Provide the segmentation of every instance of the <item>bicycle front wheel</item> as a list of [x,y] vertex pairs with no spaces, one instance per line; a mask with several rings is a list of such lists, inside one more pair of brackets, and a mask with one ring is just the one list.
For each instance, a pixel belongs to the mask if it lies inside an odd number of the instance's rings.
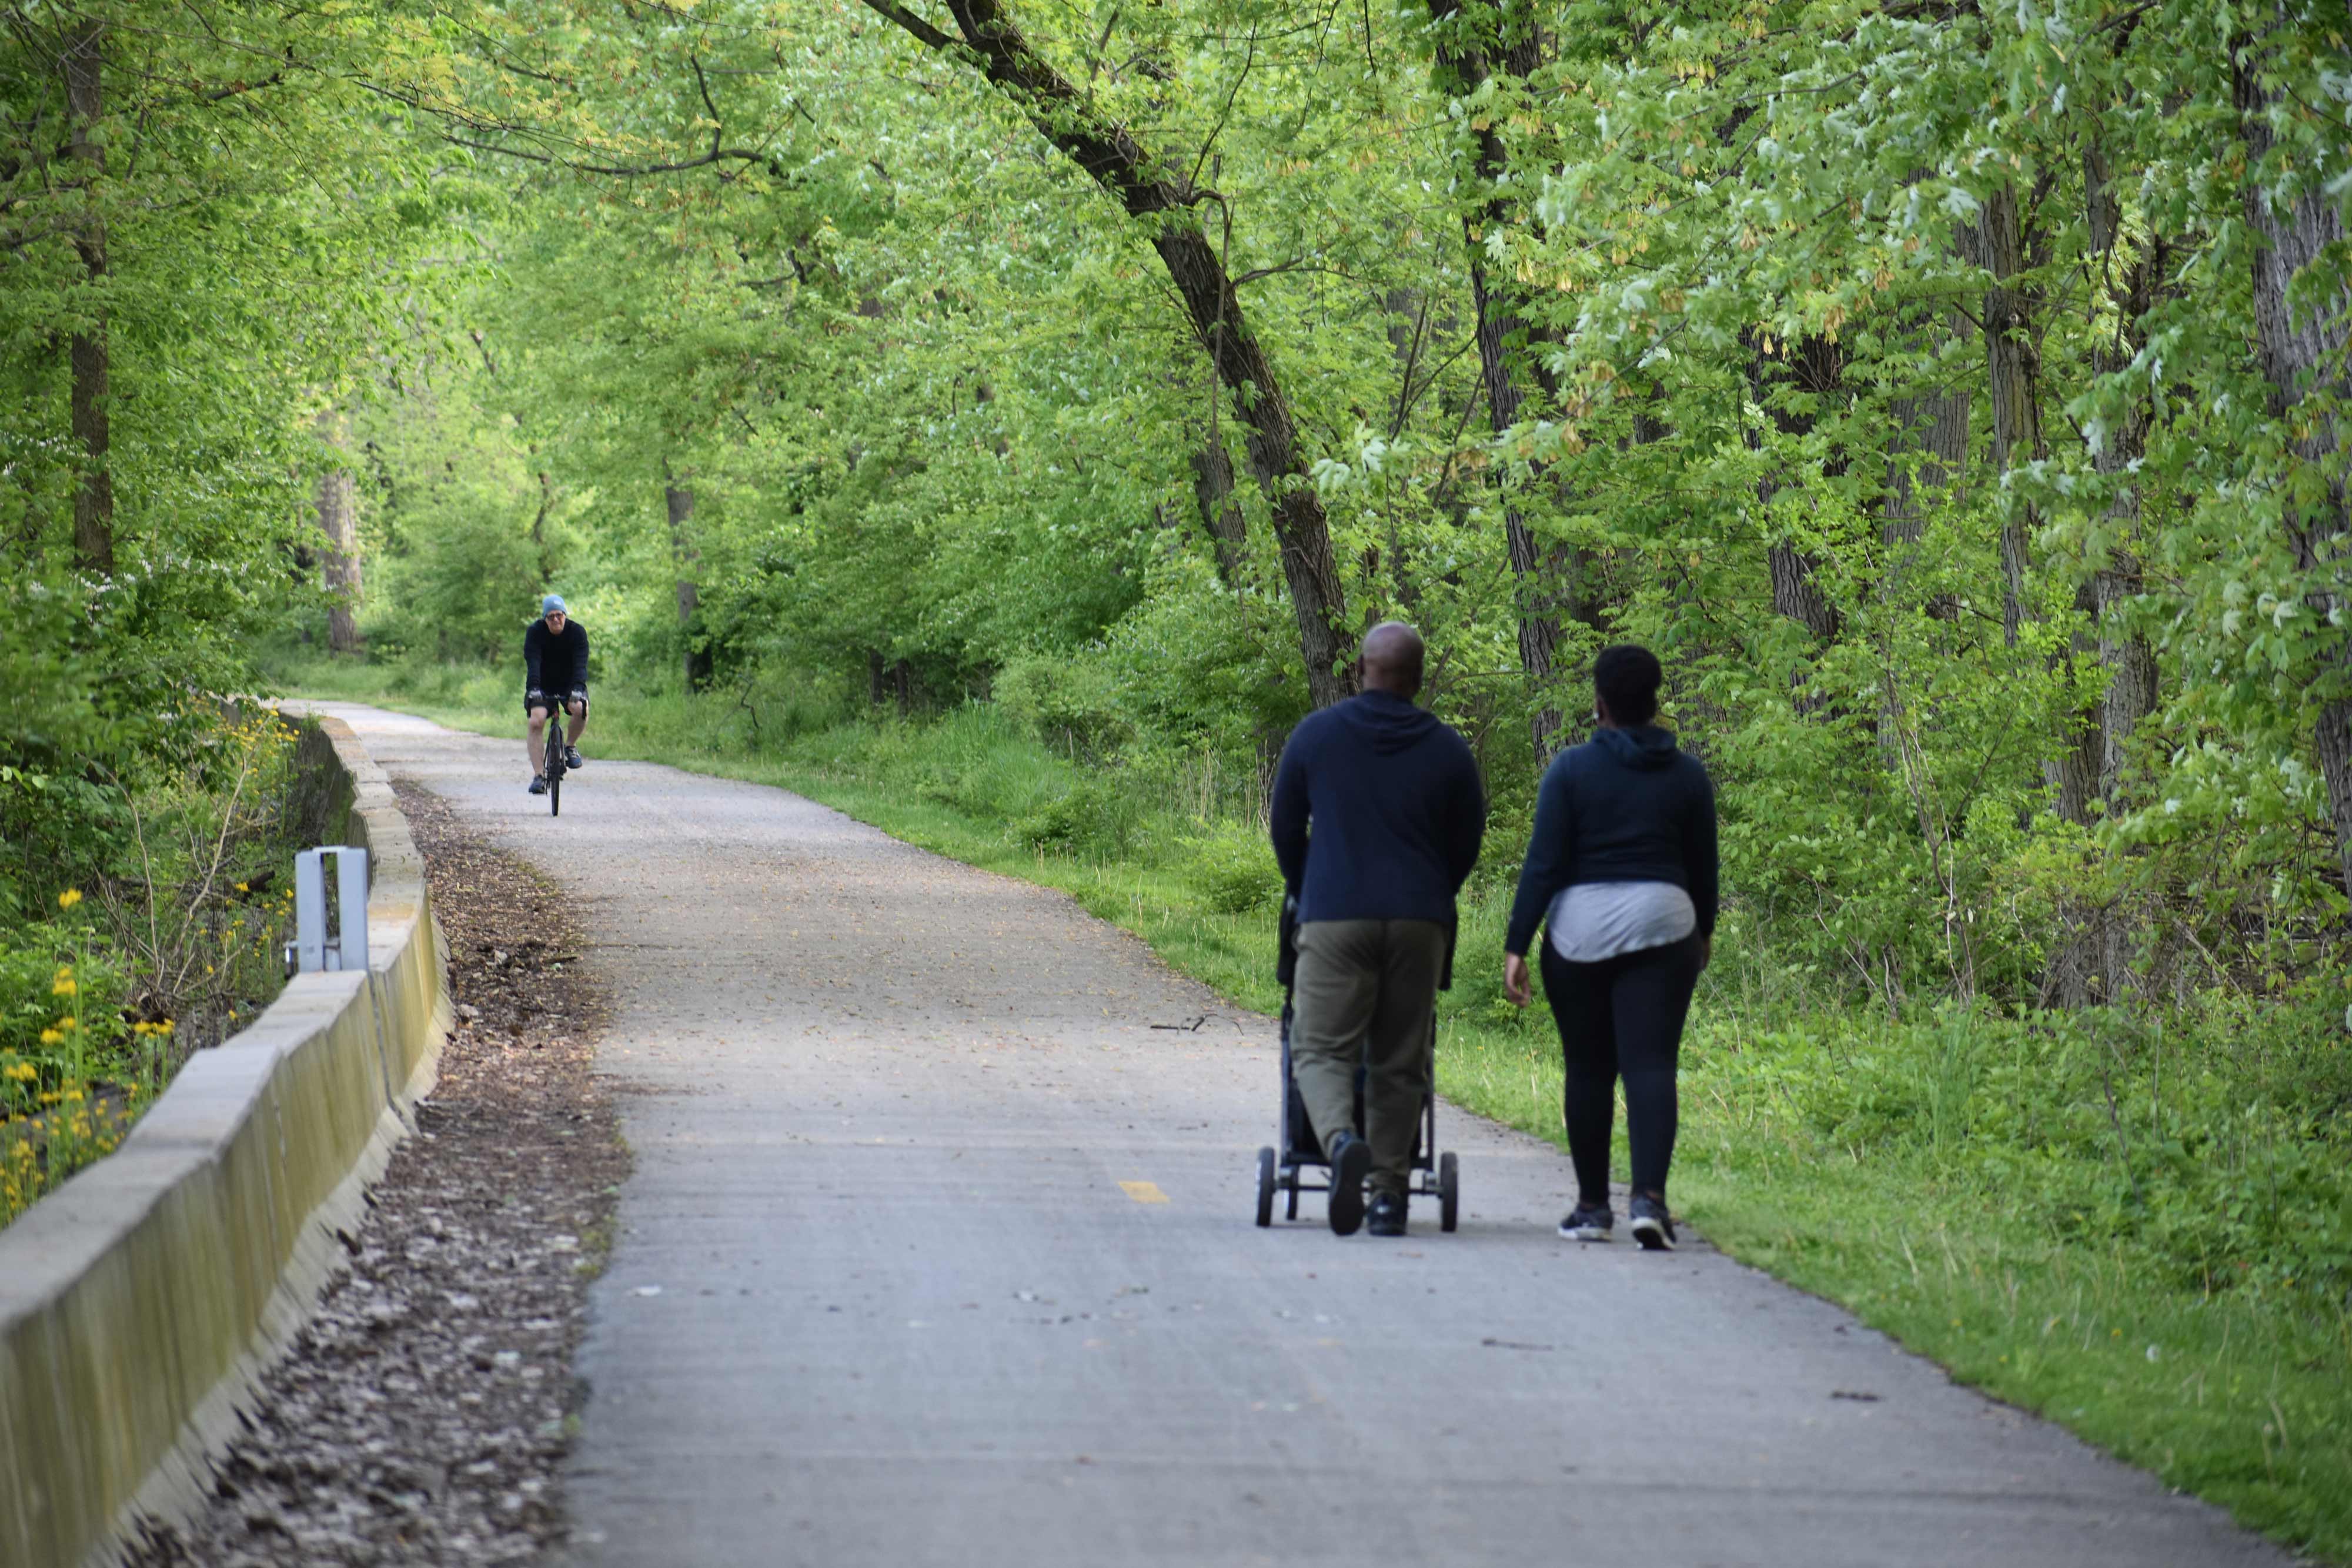
[[562,782],[564,770],[560,766],[548,769],[548,792],[551,804],[551,816],[560,816],[560,804]]

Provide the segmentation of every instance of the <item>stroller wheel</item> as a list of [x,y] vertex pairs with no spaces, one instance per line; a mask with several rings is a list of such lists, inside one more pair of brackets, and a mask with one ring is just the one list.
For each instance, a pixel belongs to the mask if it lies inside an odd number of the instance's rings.
[[1276,1171],[1276,1153],[1269,1146],[1259,1149],[1257,1159],[1257,1180],[1255,1222],[1261,1228],[1269,1227],[1272,1222]]
[[1450,1151],[1439,1156],[1438,1181],[1442,1232],[1452,1233],[1456,1229],[1458,1218],[1459,1186],[1457,1156]]

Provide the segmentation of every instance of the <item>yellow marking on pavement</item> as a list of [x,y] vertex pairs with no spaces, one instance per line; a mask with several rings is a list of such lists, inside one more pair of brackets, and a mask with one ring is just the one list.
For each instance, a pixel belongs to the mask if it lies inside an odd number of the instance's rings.
[[1171,1201],[1154,1182],[1142,1180],[1119,1181],[1118,1186],[1133,1201],[1142,1204],[1165,1204]]

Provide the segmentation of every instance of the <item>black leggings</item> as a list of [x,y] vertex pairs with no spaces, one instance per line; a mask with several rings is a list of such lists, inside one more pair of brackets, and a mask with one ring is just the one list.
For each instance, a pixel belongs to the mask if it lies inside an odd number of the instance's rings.
[[1679,941],[1590,964],[1560,958],[1547,936],[1541,945],[1541,974],[1562,1043],[1564,1068],[1563,1113],[1581,1204],[1605,1205],[1609,1202],[1608,1171],[1617,1079],[1624,1082],[1633,1187],[1664,1198],[1678,1117],[1676,1078],[1680,1038],[1700,967],[1701,939],[1695,934]]

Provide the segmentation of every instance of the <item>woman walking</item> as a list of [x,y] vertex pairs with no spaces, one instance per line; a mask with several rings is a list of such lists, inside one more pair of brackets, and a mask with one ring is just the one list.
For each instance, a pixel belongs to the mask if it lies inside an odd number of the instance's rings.
[[1703,766],[1654,723],[1663,671],[1655,655],[1636,645],[1605,648],[1594,665],[1596,732],[1591,741],[1559,754],[1544,777],[1506,941],[1505,991],[1518,1007],[1530,999],[1526,954],[1540,921],[1547,930],[1539,965],[1564,1051],[1564,1118],[1580,1194],[1559,1233],[1584,1241],[1607,1241],[1614,1224],[1608,1178],[1616,1081],[1624,1081],[1632,1176],[1629,1229],[1645,1249],[1671,1249],[1675,1238],[1664,1194],[1678,1117],[1676,1076],[1681,1033],[1696,978],[1708,962],[1718,905],[1717,827],[1712,785]]

